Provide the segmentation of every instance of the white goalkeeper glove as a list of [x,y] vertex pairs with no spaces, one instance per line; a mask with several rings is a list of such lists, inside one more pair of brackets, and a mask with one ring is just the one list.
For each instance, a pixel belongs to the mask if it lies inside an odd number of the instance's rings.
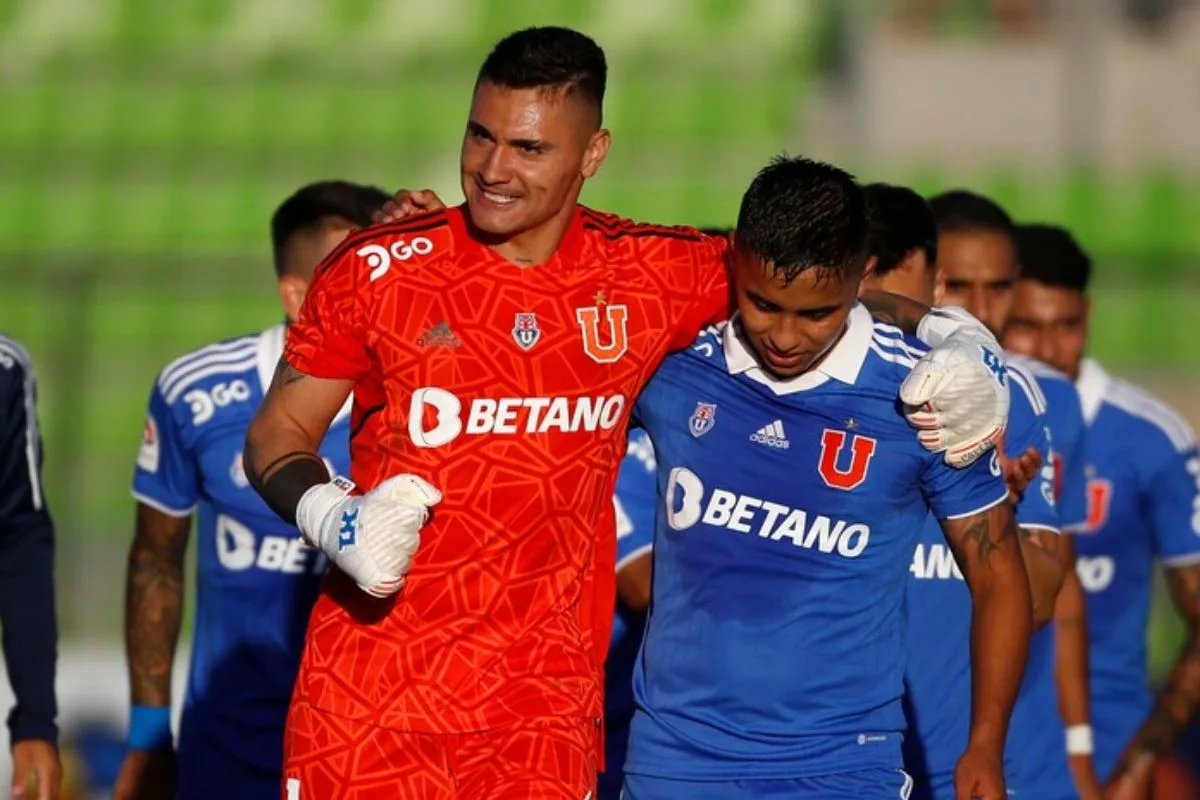
[[947,307],[933,310],[920,321],[917,336],[932,348],[917,364],[901,386],[900,397],[905,406],[905,416],[917,430],[920,443],[931,452],[942,453],[946,463],[955,468],[966,467],[997,445],[1007,426],[1010,400],[1004,353],[996,338],[977,320],[960,307]]
[[312,487],[301,498],[296,511],[297,525],[306,539],[325,554],[331,562],[353,579],[364,592],[376,597],[387,597],[399,591],[420,543],[420,529],[428,519],[429,509],[442,499],[441,493],[424,479],[411,474],[400,474],[387,479],[363,496],[350,496],[355,484],[342,476]]

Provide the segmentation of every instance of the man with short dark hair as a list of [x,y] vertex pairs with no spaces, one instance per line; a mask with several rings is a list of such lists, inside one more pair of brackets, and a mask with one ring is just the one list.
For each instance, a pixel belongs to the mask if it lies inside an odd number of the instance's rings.
[[927,203],[919,194],[905,187],[875,183],[862,187],[870,210],[870,254],[875,260],[864,282],[864,287],[897,294],[935,305],[937,246],[938,232]]
[[[301,545],[294,528],[278,519],[249,487],[243,468],[242,446],[247,425],[267,388],[284,343],[286,322],[255,334],[210,345],[178,358],[162,370],[152,391],[132,488],[137,504],[135,535],[130,549],[126,599],[126,644],[132,704],[127,753],[116,788],[116,800],[219,798],[253,800],[278,796],[284,722],[308,616],[326,562],[319,554]],[[353,229],[365,225],[386,197],[380,190],[339,180],[305,185],[280,205],[270,221],[271,247],[280,300],[288,323],[295,320],[315,266]],[[186,699],[181,719],[177,766],[170,728],[171,674],[184,606],[184,563],[193,517],[198,521],[197,610]],[[347,465],[348,406],[333,424],[321,450],[331,472]]]
[[[247,435],[247,475],[265,501],[334,563],[315,607],[288,724],[284,788],[294,796],[330,796],[353,784],[360,797],[484,798],[583,797],[595,790],[601,730],[602,668],[616,595],[612,491],[633,400],[666,353],[686,347],[701,328],[727,314],[726,242],[687,228],[637,224],[578,205],[579,192],[604,161],[611,136],[600,125],[606,66],[602,50],[588,37],[565,28],[532,28],[505,37],[484,62],[476,82],[459,162],[465,205],[375,227],[348,239],[319,269],[266,400]],[[924,363],[904,397],[916,407],[920,440],[949,463],[968,464],[993,447],[1009,400],[977,345],[956,327]],[[328,479],[315,450],[331,419],[353,389],[356,406],[351,478]],[[453,336],[453,348],[424,347],[420,343],[435,328]]]
[[633,685],[637,703],[626,768],[626,800],[747,800],[770,797],[804,800],[869,800],[907,796],[912,781],[902,770],[904,644],[902,610],[909,557],[928,514],[935,515],[967,578],[974,604],[971,730],[958,764],[959,797],[1004,798],[1002,759],[1008,720],[1020,683],[1032,625],[1030,591],[1003,480],[984,460],[958,471],[919,447],[895,402],[896,392],[926,348],[890,326],[876,324],[856,299],[867,261],[868,225],[865,199],[849,174],[807,159],[778,159],[760,172],[743,198],[733,244],[735,316],[664,362],[635,405],[634,414],[653,439],[663,503],[656,528],[652,610]]
[[[1158,768],[1170,766],[1172,745],[1200,709],[1200,537],[1200,455],[1191,425],[1177,412],[1141,388],[1109,375],[1095,360],[1084,356],[1090,316],[1091,259],[1067,229],[1049,225],[1024,225],[1019,230],[1021,271],[1004,335],[1006,346],[1045,361],[1073,378],[1081,396],[1086,424],[1087,533],[1078,537],[1078,573],[1085,591],[1090,638],[1090,683],[1096,772],[1105,783],[1106,798],[1148,797]],[[1161,560],[1170,595],[1188,627],[1188,639],[1157,699],[1149,691],[1145,634],[1155,562]],[[1081,744],[1092,746],[1092,730]],[[1157,792],[1158,797],[1185,796]]]

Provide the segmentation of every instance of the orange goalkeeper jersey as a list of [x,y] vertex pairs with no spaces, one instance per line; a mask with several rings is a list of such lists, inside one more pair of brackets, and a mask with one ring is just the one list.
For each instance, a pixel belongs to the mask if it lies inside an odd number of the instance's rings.
[[294,699],[330,713],[393,729],[440,733],[468,732],[551,717],[599,717],[602,706],[602,668],[612,616],[615,538],[612,493],[634,399],[668,351],[688,346],[703,326],[727,313],[725,242],[687,229],[641,225],[579,207],[554,258],[536,267],[517,267],[470,238],[460,207],[371,228],[350,237],[319,269],[297,324],[290,328],[285,358],[297,369],[312,376],[355,380],[350,475],[364,493],[389,475],[410,471],[429,480],[445,494],[425,529],[406,584],[398,597],[378,601],[359,591],[344,574],[332,569],[312,614]]

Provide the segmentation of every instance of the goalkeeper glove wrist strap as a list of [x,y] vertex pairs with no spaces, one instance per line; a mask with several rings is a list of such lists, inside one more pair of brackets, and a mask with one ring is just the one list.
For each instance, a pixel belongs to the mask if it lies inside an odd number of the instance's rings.
[[325,521],[334,508],[346,498],[355,488],[355,484],[345,477],[337,476],[331,481],[314,485],[306,491],[297,505],[296,512],[297,527],[309,544],[321,547]]
[[135,705],[131,707],[127,746],[131,750],[151,750],[168,749],[172,746],[171,719],[171,711],[169,706],[147,706]]

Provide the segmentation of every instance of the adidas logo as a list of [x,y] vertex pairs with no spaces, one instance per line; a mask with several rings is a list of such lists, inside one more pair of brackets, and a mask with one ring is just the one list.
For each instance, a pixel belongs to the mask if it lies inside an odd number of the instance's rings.
[[447,322],[443,320],[435,325],[431,329],[420,336],[417,341],[418,346],[425,348],[435,347],[448,348],[457,348],[461,346],[461,342],[454,334]]
[[788,449],[790,444],[787,438],[780,420],[776,420],[761,428],[750,436],[750,441],[781,449]]

